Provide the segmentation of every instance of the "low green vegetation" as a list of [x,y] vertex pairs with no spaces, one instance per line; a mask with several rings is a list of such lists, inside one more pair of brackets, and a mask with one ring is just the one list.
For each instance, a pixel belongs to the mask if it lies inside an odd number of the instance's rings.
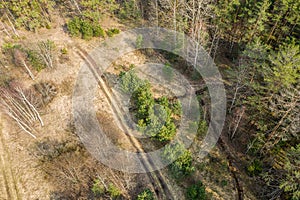
[[258,160],[254,160],[247,168],[247,170],[248,174],[252,176],[257,175],[261,173],[263,168],[262,167],[262,162],[261,162]]
[[99,198],[100,197],[103,195],[107,194],[113,199],[115,199],[121,196],[122,193],[119,188],[117,188],[114,184],[110,183],[106,189],[102,182],[98,179],[96,179],[93,184],[92,189],[91,189],[95,197]]
[[53,10],[53,6],[55,5],[55,1],[45,0],[24,0],[20,1],[0,1],[0,10],[3,11],[5,19],[9,22],[13,23],[16,28],[24,28],[30,31],[35,31],[39,28],[44,27],[50,29],[51,27],[51,17],[49,13]]
[[105,188],[102,183],[101,183],[99,179],[96,179],[93,184],[92,191],[95,196],[98,197],[103,194],[105,193]]
[[[11,60],[8,61],[13,63],[18,67],[23,64],[22,63],[23,61],[30,64],[30,66],[38,72],[47,67],[47,64],[43,58],[44,54],[48,53],[47,56],[52,56],[49,52],[41,52],[41,49],[32,49],[24,47],[22,45],[10,43],[5,43],[2,48],[5,55]],[[47,40],[47,42],[46,43],[50,45],[49,48],[51,45],[51,48],[55,48],[53,41]]]
[[71,35],[76,37],[80,37],[83,39],[88,40],[92,38],[93,37],[103,37],[105,36],[105,32],[99,24],[98,22],[94,22],[88,19],[81,17],[82,18],[76,17],[72,18],[67,24],[68,29]]
[[149,189],[147,189],[142,192],[137,196],[137,200],[154,200],[154,196],[153,192]]
[[116,28],[110,28],[112,29],[108,29],[106,32],[106,34],[110,37],[114,36],[115,35],[120,33],[120,30]]
[[107,191],[111,198],[116,199],[114,198],[120,197],[122,193],[121,193],[120,189],[115,186],[116,185],[110,184],[109,185]]
[[207,199],[206,190],[205,192],[205,187],[202,183],[202,181],[201,183],[200,181],[195,184],[194,184],[187,188],[186,196],[188,200],[205,200]]
[[192,155],[190,151],[186,149],[185,148],[183,144],[176,143],[176,144],[171,145],[164,147],[163,158],[167,160],[166,161],[170,162],[174,161],[169,167],[170,171],[172,175],[175,179],[181,179],[191,174],[195,169],[192,165]]
[[[132,111],[136,119],[140,131],[158,141],[164,143],[170,141],[176,135],[176,130],[175,117],[181,117],[182,110],[180,102],[177,100],[171,100],[164,96],[155,99],[153,96],[150,83],[139,78],[133,70],[120,73],[120,86],[123,91],[128,94],[132,94],[131,98],[132,106]],[[180,179],[189,175],[194,171],[194,167],[192,165],[192,155],[190,151],[185,148],[182,144],[177,143],[172,145],[166,146],[166,147],[162,155],[165,160],[172,163],[169,167],[171,173],[174,178]],[[203,123],[200,128],[205,129],[206,124]],[[197,126],[196,122],[195,126]]]
[[128,94],[132,94],[132,109],[138,125],[139,130],[145,134],[161,142],[165,142],[169,141],[174,137],[176,133],[175,116],[181,116],[181,105],[178,100],[174,101],[170,101],[167,97],[163,97],[156,99],[153,97],[150,84],[149,82],[139,79],[133,70],[128,71],[127,73],[123,72],[120,73],[120,79],[121,89]]

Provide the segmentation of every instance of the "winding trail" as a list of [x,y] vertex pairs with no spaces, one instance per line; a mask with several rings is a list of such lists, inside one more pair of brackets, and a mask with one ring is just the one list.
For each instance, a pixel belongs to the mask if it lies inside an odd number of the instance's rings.
[[[137,152],[145,152],[139,141],[128,133],[126,125],[124,123],[125,119],[122,119],[121,116],[124,116],[124,112],[117,104],[117,98],[115,98],[113,93],[105,81],[101,78],[100,74],[97,70],[98,68],[96,63],[90,55],[84,50],[80,47],[76,45],[78,55],[84,60],[96,79],[100,88],[102,89],[112,109],[115,116],[114,116],[117,120],[124,132],[124,134],[129,140],[131,144]],[[155,192],[157,199],[166,199],[170,200],[177,199],[175,194],[167,180],[164,176],[161,171],[153,171],[154,172],[149,172],[146,174],[153,188],[152,188]],[[142,164],[146,171],[150,171],[155,168],[154,163],[151,158],[147,156],[141,160]]]

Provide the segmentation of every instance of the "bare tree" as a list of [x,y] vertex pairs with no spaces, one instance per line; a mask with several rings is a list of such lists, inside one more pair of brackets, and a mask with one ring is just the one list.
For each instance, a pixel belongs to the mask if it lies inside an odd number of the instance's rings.
[[43,120],[42,119],[34,104],[30,101],[28,97],[30,95],[26,95],[24,91],[21,87],[16,84],[16,85],[12,86],[9,88],[0,88],[0,105],[3,111],[12,119],[17,123],[19,127],[31,136],[35,138],[37,137],[34,134],[35,130],[34,129],[34,124],[37,120],[42,125],[40,126],[44,126]]
[[53,68],[53,56],[55,48],[55,45],[53,41],[48,40],[46,41],[42,41],[38,43],[39,54],[43,60],[47,67],[52,68]]

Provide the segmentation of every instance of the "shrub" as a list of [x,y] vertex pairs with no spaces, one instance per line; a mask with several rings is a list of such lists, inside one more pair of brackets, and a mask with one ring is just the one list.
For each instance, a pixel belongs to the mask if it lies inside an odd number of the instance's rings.
[[87,18],[81,17],[82,18],[75,17],[75,18],[69,21],[67,25],[69,31],[71,35],[72,36],[81,37],[84,39],[88,40],[92,38],[93,37],[103,37],[105,36],[105,32],[100,25]]
[[150,84],[148,83],[145,84],[142,84],[133,94],[133,98],[135,102],[134,101],[136,108],[136,115],[137,119],[143,119],[147,122],[146,123],[150,122],[150,117],[152,111],[153,113],[154,99],[150,90]]
[[206,136],[205,135],[208,129],[207,122],[204,120],[200,120],[199,125],[198,123],[197,135],[200,137]]
[[96,179],[94,182],[92,189],[92,193],[93,192],[95,196],[99,196],[105,193],[105,189],[103,185],[102,184],[99,179]]
[[137,37],[136,42],[136,46],[137,48],[141,48],[143,43],[143,37],[140,33]]
[[162,155],[165,160],[170,162],[176,159],[176,158],[178,159],[169,166],[169,167],[173,176],[177,179],[180,179],[189,175],[194,171],[194,167],[192,165],[192,158],[191,153],[188,149],[187,151],[182,144],[177,143],[166,147],[164,150],[163,155]]
[[110,37],[114,36],[115,34],[119,34],[120,32],[120,30],[115,28],[110,28],[112,29],[108,29],[106,32],[106,34]]
[[176,115],[181,116],[182,112],[182,106],[179,100],[176,100],[175,102],[171,104],[171,107],[172,113]]
[[174,76],[173,69],[172,69],[170,64],[168,62],[167,65],[166,63],[162,69],[163,75],[165,77],[167,81],[171,81],[172,80]]
[[254,160],[247,168],[247,171],[250,176],[254,176],[260,174],[262,171],[262,162],[258,160]]
[[149,189],[147,189],[145,190],[138,195],[137,200],[154,200],[154,196],[152,191]]
[[[122,72],[120,74],[120,85],[122,90],[127,93],[132,94],[132,100],[134,113],[137,121],[139,131],[143,132],[143,133],[156,139],[161,142],[166,142],[170,140],[175,136],[176,132],[176,126],[174,122],[172,110],[177,114],[181,113],[181,105],[177,102],[171,104],[167,97],[162,97],[155,100],[152,94],[151,89],[149,82],[144,81],[138,78],[132,69],[131,71],[127,72],[128,73]],[[154,106],[156,101],[160,106]]]
[[122,4],[120,9],[119,10],[118,14],[121,19],[139,19],[141,17],[141,13],[139,8],[137,6],[134,0],[124,0]]
[[146,83],[139,78],[138,77],[133,70],[131,70],[127,72],[121,72],[119,76],[120,78],[120,85],[122,90],[126,93],[131,94],[135,91],[141,86],[145,84]]
[[93,36],[96,37],[104,37],[105,36],[105,32],[100,25],[94,25],[93,28]]
[[81,20],[77,17],[75,17],[67,23],[67,27],[69,32],[70,32],[71,36],[77,36],[77,37],[81,36]]
[[206,190],[205,192],[205,187],[202,183],[202,182],[199,181],[199,182],[191,186],[187,189],[187,194],[186,192],[187,199],[192,200],[203,200],[207,199]]
[[115,185],[111,184],[109,184],[107,192],[108,192],[111,198],[116,198],[120,196],[121,196],[121,192]]
[[92,38],[93,36],[93,28],[92,24],[88,21],[86,20],[82,20],[81,25],[81,26],[80,30],[82,34],[82,38],[86,40],[88,40]]
[[39,54],[35,51],[31,50],[27,50],[27,56],[28,60],[33,68],[37,71],[39,72],[40,71],[45,68],[46,68],[46,65],[44,61]]
[[64,55],[68,54],[68,49],[65,47],[61,49],[61,53]]

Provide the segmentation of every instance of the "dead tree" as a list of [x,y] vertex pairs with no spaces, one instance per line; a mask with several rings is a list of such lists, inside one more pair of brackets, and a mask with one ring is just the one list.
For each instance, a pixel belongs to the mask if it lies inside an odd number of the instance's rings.
[[53,57],[55,46],[53,41],[48,40],[46,41],[42,41],[38,43],[39,54],[43,60],[47,67],[52,68],[53,68]]
[[29,75],[32,79],[33,81],[35,78],[33,74],[27,65],[25,59],[26,61],[26,54],[22,51],[21,50],[16,48],[15,50],[14,48],[13,54],[13,58],[14,62],[16,65],[24,67]]
[[35,134],[33,133],[35,132],[34,127],[35,122],[38,121],[42,127],[44,125],[43,121],[36,107],[30,100],[24,91],[20,86],[16,85],[14,86],[9,87],[11,88],[0,88],[0,105],[3,111],[12,119],[17,123],[20,128],[31,136],[35,138],[36,138]]

